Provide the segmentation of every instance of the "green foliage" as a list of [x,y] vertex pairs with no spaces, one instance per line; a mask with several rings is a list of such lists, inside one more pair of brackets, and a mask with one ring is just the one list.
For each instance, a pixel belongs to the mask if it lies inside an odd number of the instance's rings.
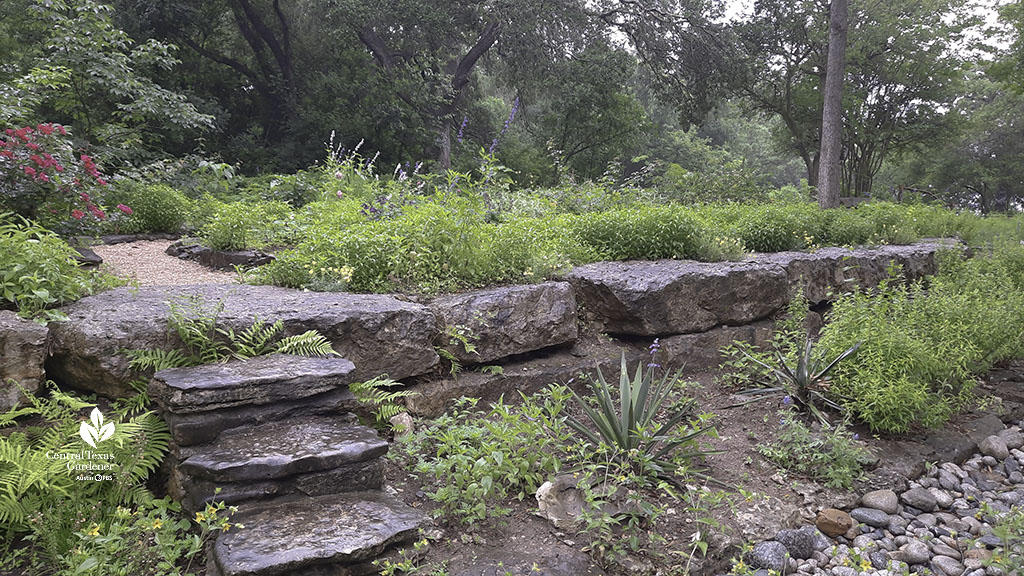
[[265,202],[239,202],[219,205],[205,222],[200,231],[200,235],[212,249],[222,250],[260,249],[293,243],[295,239],[295,215],[286,203],[277,201]]
[[[167,451],[170,435],[164,422],[152,413],[148,412],[117,422],[113,436],[103,444],[103,450],[113,454],[113,477],[110,481],[76,482],[75,472],[65,467],[69,461],[47,457],[47,455],[78,451],[84,447],[78,435],[81,411],[95,406],[61,392],[54,387],[48,399],[29,396],[30,406],[13,409],[0,417],[0,426],[14,425],[16,418],[37,417],[41,422],[0,437],[0,526],[10,531],[33,530],[32,517],[44,512],[62,499],[102,501],[111,506],[127,503],[141,504],[149,500],[150,496],[143,483],[158,465]],[[91,476],[93,472],[80,472]]]
[[112,204],[124,204],[131,208],[132,214],[125,218],[121,218],[111,230],[116,233],[135,234],[139,233],[160,232],[175,234],[181,232],[191,210],[191,203],[187,197],[176,189],[164,184],[150,184],[128,179],[120,179],[112,183],[107,195],[107,203]]
[[409,390],[392,390],[392,388],[404,386],[401,383],[389,378],[385,375],[363,382],[351,383],[349,387],[358,402],[370,407],[378,425],[386,425],[393,417],[406,411],[404,406],[398,403],[402,399],[418,395],[420,393]]
[[594,247],[605,259],[617,260],[634,259],[659,259],[664,258],[687,259],[697,258],[703,237],[708,237],[709,232],[701,226],[698,220],[684,211],[672,206],[641,206],[632,208],[582,215],[571,221],[573,231],[584,244]]
[[54,234],[43,228],[21,218],[7,213],[0,213],[0,309],[6,303],[18,309],[23,316],[47,319],[59,319],[63,316],[58,312],[50,309],[73,301],[90,294],[116,285],[119,281],[108,275],[80,270],[75,260],[76,251]]
[[182,348],[169,350],[155,349],[126,351],[131,369],[143,374],[149,374],[163,369],[224,362],[232,358],[244,360],[263,355],[275,353],[314,357],[328,357],[337,355],[328,340],[315,329],[282,338],[283,322],[279,320],[271,325],[256,317],[250,326],[237,333],[232,329],[218,326],[219,317],[224,307],[222,301],[211,307],[201,297],[182,297],[168,302],[170,309],[168,324],[177,335],[182,344]]
[[850,434],[843,423],[834,424],[822,423],[817,431],[813,431],[790,412],[783,410],[780,414],[780,425],[774,440],[757,446],[760,453],[783,469],[824,482],[829,487],[849,490],[856,480],[863,476],[863,464],[869,460],[870,453],[857,442],[857,436]]
[[139,158],[148,143],[159,141],[162,134],[147,124],[160,121],[173,130],[187,131],[212,127],[213,117],[199,112],[182,94],[166,89],[153,80],[158,70],[167,70],[179,62],[172,56],[173,46],[153,38],[143,43],[136,43],[112,22],[113,7],[91,0],[53,2],[38,0],[28,9],[34,19],[33,26],[14,30],[23,40],[34,43],[38,48],[20,69],[6,76],[3,88],[7,98],[24,105],[1,111],[9,114],[0,120],[4,125],[14,118],[35,118],[37,114],[54,111],[70,119],[81,136],[104,145],[108,156]]
[[552,474],[561,470],[561,459],[572,435],[563,422],[567,402],[572,395],[566,387],[553,385],[543,392],[523,399],[519,406],[511,406],[500,400],[487,410],[477,411],[475,398],[461,399],[452,411],[419,430],[409,439],[399,444],[394,456],[410,464],[415,473],[436,484],[436,488],[427,495],[439,505],[438,513],[470,524],[492,517],[504,516],[509,511],[502,504],[508,498],[522,499],[531,494]]
[[884,282],[872,292],[858,291],[840,296],[818,343],[825,355],[837,355],[859,341],[865,342],[858,354],[834,370],[832,393],[854,416],[863,420],[875,431],[903,432],[915,425],[938,426],[971,394],[972,375],[984,372],[997,361],[1024,354],[1024,296],[1020,264],[1024,256],[1024,247],[1013,243],[966,261],[951,252],[940,258],[940,272],[925,285],[921,281],[909,286],[894,280]]
[[747,358],[773,374],[778,384],[776,387],[760,387],[741,392],[741,394],[754,396],[758,399],[782,396],[785,403],[792,403],[799,409],[808,411],[821,422],[827,422],[827,418],[818,408],[819,404],[832,409],[841,410],[843,406],[834,399],[835,393],[830,391],[828,375],[841,361],[854,355],[863,342],[858,342],[828,362],[813,353],[813,342],[806,336],[803,348],[798,354],[795,366],[791,366],[781,351],[776,350],[778,364],[770,365],[743,351]]
[[1024,541],[1020,537],[1024,532],[1024,507],[1017,505],[1012,507],[1006,512],[1001,512],[995,509],[987,502],[981,502],[981,514],[996,517],[991,534],[1000,540],[1000,544],[996,546],[991,557],[984,564],[1000,569],[1006,574],[1020,574],[1024,569]]
[[622,467],[656,476],[669,477],[681,467],[685,468],[692,461],[710,453],[699,450],[698,442],[703,436],[716,434],[715,429],[705,424],[710,416],[705,414],[694,416],[695,401],[691,400],[676,402],[672,395],[679,376],[666,374],[656,380],[653,365],[646,369],[639,363],[634,376],[630,378],[623,352],[617,398],[613,398],[611,388],[599,368],[596,377],[589,382],[596,406],[573,394],[586,415],[589,426],[573,416],[567,417],[567,423],[594,446],[604,448],[610,461]]
[[743,242],[747,248],[759,252],[773,252],[800,249],[816,243],[817,239],[823,235],[823,211],[815,210],[813,206],[807,203],[784,203],[751,206],[745,210],[741,220],[735,226],[735,233]]

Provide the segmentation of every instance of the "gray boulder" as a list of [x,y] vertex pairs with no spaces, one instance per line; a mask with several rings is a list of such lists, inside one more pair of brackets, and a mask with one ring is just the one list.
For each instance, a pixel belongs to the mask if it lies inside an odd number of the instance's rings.
[[726,262],[704,263],[689,261],[660,260],[656,261],[600,262],[576,267],[567,277],[577,289],[577,294],[587,311],[588,318],[597,323],[601,331],[613,334],[645,336],[663,336],[705,331],[719,324],[742,325],[771,315],[784,305],[788,297],[788,283],[785,271],[779,265],[756,262]]
[[849,291],[855,286],[863,288],[872,288],[888,277],[889,263],[896,263],[902,267],[903,276],[908,282],[936,273],[935,252],[944,249],[956,249],[960,246],[953,241],[931,240],[912,245],[900,246],[882,246],[871,248],[855,248],[825,247],[812,253],[794,252],[785,252],[757,255],[754,261],[779,265],[785,269],[791,286],[803,288],[804,296],[812,303],[834,300],[836,295]]
[[928,490],[924,488],[913,488],[902,493],[900,499],[904,504],[925,512],[931,512],[937,509],[937,502],[935,496]]
[[25,399],[21,387],[29,394],[35,394],[45,382],[44,363],[46,356],[48,329],[44,326],[21,318],[14,312],[0,309],[0,411],[5,411]]
[[[436,298],[429,304],[440,324],[440,345],[464,363],[486,363],[494,360],[573,342],[577,336],[576,298],[572,286],[565,282],[547,282],[539,284],[492,288]],[[467,352],[464,345],[447,337],[446,329],[464,328],[476,352]]]
[[720,353],[721,348],[730,344],[734,341],[743,341],[755,346],[763,346],[767,344],[772,333],[773,325],[771,321],[762,321],[740,326],[719,326],[704,332],[660,338],[660,349],[656,360],[666,368],[683,368],[688,372],[692,372],[717,368],[724,359]]
[[849,513],[853,519],[865,524],[876,527],[886,527],[890,522],[890,515],[880,510],[872,508],[856,508]]
[[211,308],[220,302],[225,306],[220,315],[221,325],[238,331],[250,327],[255,317],[268,322],[283,321],[285,335],[298,334],[315,328],[329,339],[336,350],[355,364],[354,379],[367,379],[386,373],[395,378],[402,378],[427,372],[438,360],[432,346],[436,329],[434,315],[424,306],[398,300],[390,296],[308,292],[267,286],[211,286],[120,288],[83,299],[62,309],[69,317],[69,321],[51,324],[53,355],[47,363],[47,369],[54,378],[79,388],[114,397],[128,395],[132,375],[123,351],[127,349],[171,349],[181,345],[168,328],[169,300],[183,297],[201,297]]
[[353,364],[344,358],[320,358],[273,354],[239,361],[183,368],[166,369],[156,373],[149,385],[150,397],[165,410],[178,414],[192,413],[302,399],[345,387],[352,382]]
[[899,505],[898,496],[894,491],[885,489],[871,491],[862,495],[860,506],[882,511],[886,514],[894,514],[898,511]]
[[753,567],[781,572],[786,568],[789,552],[785,545],[776,541],[764,541],[754,545],[752,549],[747,553],[746,558],[748,564]]
[[293,500],[287,499],[243,505],[230,521],[243,524],[245,528],[220,533],[211,549],[208,575],[216,576],[296,575],[312,573],[321,567],[340,566],[334,573],[345,574],[341,566],[354,564],[375,558],[387,547],[415,538],[418,530],[429,525],[429,520],[422,512],[408,507],[396,498],[379,491],[368,491]]

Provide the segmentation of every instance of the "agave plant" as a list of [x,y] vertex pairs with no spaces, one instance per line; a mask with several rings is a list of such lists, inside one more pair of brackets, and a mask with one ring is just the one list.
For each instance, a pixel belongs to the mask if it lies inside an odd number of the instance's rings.
[[826,365],[822,360],[816,359],[813,353],[813,343],[809,338],[805,338],[805,344],[802,353],[798,355],[796,366],[791,368],[780,351],[775,351],[779,361],[778,366],[771,366],[742,351],[747,358],[766,369],[775,376],[779,386],[761,387],[743,391],[739,394],[754,396],[753,401],[769,397],[783,397],[793,403],[797,408],[806,410],[822,422],[827,422],[825,415],[819,410],[818,405],[839,411],[844,408],[828,396],[829,390],[828,373],[843,360],[853,355],[864,342],[859,342],[842,353]]
[[[571,416],[567,417],[567,423],[594,445],[611,448],[617,463],[635,468],[646,468],[659,476],[668,477],[681,465],[693,459],[715,453],[697,450],[697,439],[704,434],[714,434],[714,426],[692,426],[684,422],[691,413],[695,403],[691,398],[681,403],[669,402],[675,377],[667,374],[656,381],[652,364],[645,371],[642,362],[637,366],[634,376],[630,378],[624,353],[622,357],[617,399],[613,398],[612,388],[598,367],[596,379],[591,379],[589,383],[595,398],[595,407],[574,392],[573,396],[581,406],[592,427]],[[679,452],[681,447],[688,447],[691,451]]]

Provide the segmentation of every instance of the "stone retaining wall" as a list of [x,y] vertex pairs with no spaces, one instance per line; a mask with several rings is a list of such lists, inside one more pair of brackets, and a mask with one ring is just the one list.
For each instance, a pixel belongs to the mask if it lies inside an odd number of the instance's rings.
[[[52,354],[46,361],[47,377],[74,387],[113,397],[128,394],[130,375],[124,349],[173,348],[180,344],[167,325],[170,299],[197,296],[210,304],[223,303],[222,325],[237,330],[246,328],[256,317],[271,322],[282,320],[286,335],[317,329],[326,335],[342,356],[354,362],[353,380],[369,379],[382,373],[417,384],[427,397],[419,402],[425,415],[435,413],[453,396],[467,394],[485,397],[568,379],[597,365],[616,361],[624,348],[629,359],[638,358],[655,337],[661,339],[663,361],[697,371],[717,366],[719,347],[737,339],[761,343],[770,335],[772,317],[784,308],[797,287],[815,304],[856,286],[875,287],[896,263],[910,281],[936,272],[935,252],[960,246],[953,241],[934,240],[911,245],[853,249],[825,248],[813,253],[791,252],[756,255],[744,262],[640,261],[594,263],[574,269],[564,281],[483,289],[414,303],[401,296],[306,292],[266,286],[182,286],[121,288],[83,299],[62,309],[70,320],[49,325]],[[439,361],[438,350],[462,364],[462,374],[451,375]],[[610,337],[621,339],[611,347],[602,345]],[[27,347],[35,361],[44,353]],[[4,367],[0,381],[13,376]]]

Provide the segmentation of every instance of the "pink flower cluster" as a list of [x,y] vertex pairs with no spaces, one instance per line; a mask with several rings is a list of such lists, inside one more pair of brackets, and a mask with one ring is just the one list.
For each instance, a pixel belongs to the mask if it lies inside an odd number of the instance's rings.
[[[63,137],[68,136],[67,128],[59,124],[43,123],[38,125],[5,130],[6,136],[0,134],[0,180],[7,180],[21,193],[24,208],[30,215],[33,207],[57,214],[69,214],[74,221],[81,221],[88,213],[98,220],[105,220],[108,216],[100,204],[85,191],[95,186],[104,187],[108,185],[93,158],[86,154],[78,154],[78,163],[71,153],[70,142]],[[132,209],[120,203],[117,207],[124,215],[132,215]]]

